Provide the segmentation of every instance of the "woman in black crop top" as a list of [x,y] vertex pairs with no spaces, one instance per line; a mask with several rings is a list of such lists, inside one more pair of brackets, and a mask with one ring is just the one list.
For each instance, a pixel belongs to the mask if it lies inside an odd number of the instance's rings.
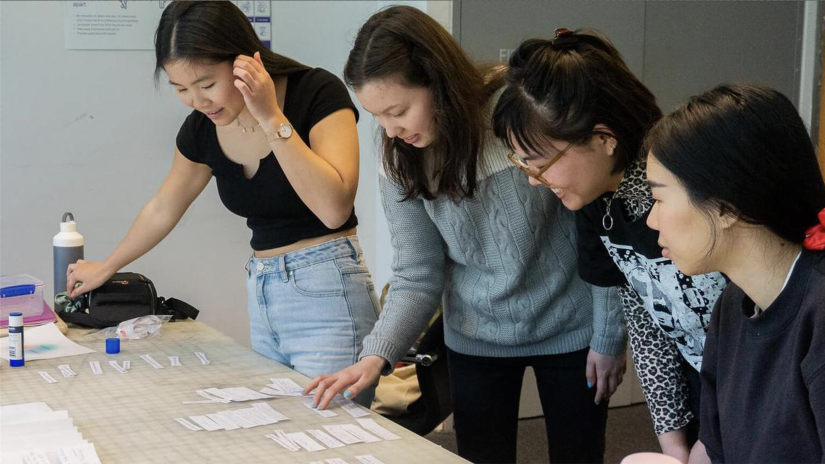
[[784,95],[765,86],[726,84],[690,99],[673,113],[662,119],[648,134],[648,177],[656,201],[647,223],[659,232],[659,240],[668,256],[685,273],[691,275],[711,271],[724,272],[732,281],[715,306],[706,342],[701,376],[702,386],[700,442],[705,445],[707,456],[691,455],[692,462],[711,462],[820,463],[825,456],[825,185],[807,129],[792,103]]
[[[359,156],[356,125],[357,112],[343,83],[328,71],[310,68],[265,49],[244,14],[230,2],[174,2],[165,7],[156,34],[156,80],[164,71],[182,103],[194,109],[178,132],[173,165],[162,187],[141,211],[127,236],[104,262],[82,262],[69,266],[68,289],[82,281],[82,285],[72,291],[72,298],[98,287],[107,278],[157,245],[172,229],[214,175],[221,200],[230,211],[247,219],[254,252],[247,265],[252,348],[311,377],[354,364],[364,336],[370,332],[378,315],[377,298],[355,234],[357,222],[353,207],[358,182]],[[358,398],[368,405],[371,400],[369,393]]]

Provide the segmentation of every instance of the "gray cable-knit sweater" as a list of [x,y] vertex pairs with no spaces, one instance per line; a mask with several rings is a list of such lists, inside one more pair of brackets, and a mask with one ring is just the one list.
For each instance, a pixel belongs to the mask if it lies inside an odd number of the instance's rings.
[[549,189],[529,186],[526,176],[506,159],[506,146],[490,137],[479,163],[478,187],[473,197],[455,202],[443,196],[430,201],[418,198],[403,201],[402,189],[382,174],[380,180],[383,204],[390,230],[394,255],[389,290],[382,313],[372,332],[365,338],[360,356],[378,355],[389,362],[387,373],[408,351],[443,299],[446,343],[449,348],[462,354],[491,357],[515,357],[567,353],[589,347],[602,354],[618,355],[624,351],[626,338],[620,301],[615,289],[593,287],[579,279],[577,269],[575,219]]

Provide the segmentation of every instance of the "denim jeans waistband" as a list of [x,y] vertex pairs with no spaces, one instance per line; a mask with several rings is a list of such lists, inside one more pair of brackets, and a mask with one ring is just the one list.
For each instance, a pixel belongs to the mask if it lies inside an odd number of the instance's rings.
[[268,258],[258,258],[252,255],[247,262],[245,268],[253,275],[259,275],[280,272],[285,272],[342,257],[353,256],[360,256],[362,252],[356,235],[336,238],[323,243],[286,253],[282,255]]

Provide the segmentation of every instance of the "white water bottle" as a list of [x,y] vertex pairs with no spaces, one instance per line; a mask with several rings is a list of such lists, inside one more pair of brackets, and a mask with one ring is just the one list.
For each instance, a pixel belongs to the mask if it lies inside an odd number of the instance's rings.
[[82,235],[77,232],[77,225],[71,212],[65,212],[60,225],[60,232],[53,237],[54,287],[54,294],[65,292],[67,279],[66,273],[68,265],[74,263],[79,259],[83,259],[84,255],[84,239]]

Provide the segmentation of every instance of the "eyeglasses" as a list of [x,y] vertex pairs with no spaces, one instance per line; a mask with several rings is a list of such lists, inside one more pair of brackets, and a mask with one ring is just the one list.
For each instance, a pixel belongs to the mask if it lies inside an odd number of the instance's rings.
[[513,152],[507,154],[508,159],[523,172],[530,177],[536,180],[548,188],[553,187],[543,178],[543,174],[554,164],[572,147],[578,142],[576,141],[570,143],[563,149],[558,152],[549,162],[538,168],[531,166],[523,159]]
[[565,154],[568,150],[581,141],[598,134],[612,137],[612,135],[606,132],[594,131],[589,134],[575,141],[569,143],[566,147],[561,150],[548,162],[542,166],[537,168],[531,166],[514,152],[507,153],[508,159],[523,172],[528,176],[533,178],[548,188],[552,188],[548,181],[543,178],[543,174]]

